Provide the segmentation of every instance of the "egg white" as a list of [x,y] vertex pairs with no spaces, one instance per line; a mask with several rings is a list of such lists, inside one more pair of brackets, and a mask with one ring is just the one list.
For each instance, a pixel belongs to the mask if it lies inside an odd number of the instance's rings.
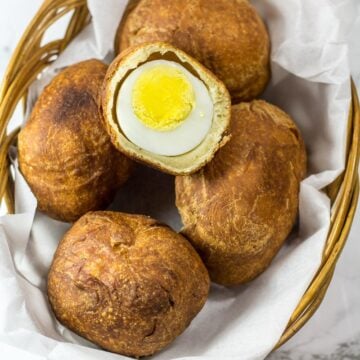
[[[121,129],[124,134],[131,142],[144,150],[160,155],[169,156],[177,156],[189,152],[198,146],[204,139],[210,130],[212,123],[214,106],[207,88],[203,82],[192,74],[184,67],[177,63],[172,61],[162,60],[155,60],[143,64],[134,70],[125,80],[121,86],[117,99],[116,110],[118,122]],[[149,70],[160,65],[170,66],[181,70],[193,87],[195,95],[195,104],[192,110],[186,119],[177,128],[167,131],[158,131],[145,126],[134,113],[132,105],[132,92],[135,84],[138,78],[144,71]]]

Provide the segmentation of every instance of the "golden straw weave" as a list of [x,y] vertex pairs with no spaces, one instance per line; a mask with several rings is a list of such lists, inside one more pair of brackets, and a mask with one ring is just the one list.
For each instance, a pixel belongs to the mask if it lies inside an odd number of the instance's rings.
[[[62,51],[90,20],[90,16],[86,4],[86,0],[45,0],[23,35],[10,61],[0,89],[0,199],[5,201],[9,213],[14,213],[14,181],[8,154],[9,147],[15,143],[19,129],[7,135],[7,126],[19,101],[26,103],[27,91],[28,87],[36,78]],[[360,113],[359,102],[355,86],[352,81],[352,102],[349,113],[348,126],[346,169],[338,179],[326,189],[332,203],[332,210],[331,225],[321,265],[290,319],[283,334],[275,348],[279,347],[294,335],[310,318],[322,302],[333,275],[337,261],[346,241],[354,216],[359,194],[358,168],[360,153]],[[42,40],[48,28],[69,12],[71,16],[64,38],[44,44]]]

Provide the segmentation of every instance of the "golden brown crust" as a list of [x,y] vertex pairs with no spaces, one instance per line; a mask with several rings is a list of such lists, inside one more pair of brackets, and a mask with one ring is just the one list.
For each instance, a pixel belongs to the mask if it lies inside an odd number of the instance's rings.
[[225,84],[229,90],[234,100],[250,100],[258,96],[264,89],[270,77],[269,57],[270,53],[270,41],[267,31],[263,22],[252,5],[246,0],[141,0],[131,2],[131,7],[119,27],[115,41],[116,49],[118,53],[131,46],[154,41],[163,41],[171,44],[181,49],[198,60],[218,76]]
[[[230,96],[224,84],[220,81],[205,67],[182,51],[166,43],[149,43],[127,49],[120,54],[110,65],[103,84],[101,109],[107,130],[115,147],[129,157],[159,170],[174,175],[182,175],[194,173],[211,161],[215,154],[229,139],[227,132],[229,126],[231,114],[231,101]],[[194,149],[182,155],[174,156],[162,156],[143,150],[129,141],[122,132],[118,122],[116,104],[118,90],[128,74],[139,65],[147,61],[157,59],[164,59],[178,62],[201,79],[207,87],[214,106],[212,126],[204,141]]]
[[48,293],[50,302],[59,321],[77,333],[107,350],[135,357],[150,355],[166,346],[187,327],[193,318],[203,307],[209,291],[209,277],[206,269],[196,252],[184,238],[170,229],[145,216],[111,212],[95,212],[87,214],[78,220],[62,240],[55,254],[48,278]]
[[89,60],[69,67],[56,76],[43,92],[36,103],[28,121],[20,133],[18,144],[20,169],[37,199],[40,210],[57,219],[65,221],[74,221],[88,211],[105,208],[112,200],[117,188],[127,179],[130,171],[131,162],[114,148],[104,128],[98,107],[99,91],[107,69],[106,65],[97,60]]
[[176,204],[181,214],[184,225],[183,231],[201,255],[208,268],[212,280],[225,285],[234,285],[249,281],[264,271],[269,265],[290,232],[296,219],[299,197],[299,184],[306,172],[306,154],[301,134],[289,116],[276,107],[263,101],[255,101],[232,106],[231,141],[219,151],[212,162],[199,172],[191,176],[176,177]]

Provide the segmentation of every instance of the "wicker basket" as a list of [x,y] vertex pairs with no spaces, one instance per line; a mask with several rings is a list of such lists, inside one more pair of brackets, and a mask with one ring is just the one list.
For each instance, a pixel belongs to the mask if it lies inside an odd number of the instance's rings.
[[[90,16],[85,0],[45,0],[43,4],[27,28],[16,49],[9,64],[0,89],[0,199],[5,200],[9,214],[14,212],[14,181],[8,154],[9,147],[15,143],[19,129],[7,135],[7,126],[15,109],[21,100],[26,104],[27,90],[29,86],[36,78],[62,51],[90,20]],[[279,347],[294,335],[310,318],[322,302],[333,275],[337,261],[346,241],[355,213],[359,192],[358,168],[360,153],[360,111],[359,102],[355,86],[352,81],[352,102],[349,114],[348,125],[346,169],[336,181],[327,188],[327,192],[331,200],[332,206],[331,225],[321,265],[290,319],[286,329],[275,348]],[[48,28],[69,12],[72,13],[65,35],[62,39],[42,44],[43,37]]]

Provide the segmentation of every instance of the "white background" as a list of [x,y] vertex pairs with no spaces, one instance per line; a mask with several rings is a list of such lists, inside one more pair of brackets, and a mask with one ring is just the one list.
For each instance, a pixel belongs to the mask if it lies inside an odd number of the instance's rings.
[[[317,358],[322,360],[329,359],[360,359],[360,229],[360,216],[357,214],[347,244],[338,264],[334,278],[323,303],[318,311],[299,333],[276,353],[271,356],[272,360],[283,359],[289,359],[293,360],[300,359],[304,360]],[[0,78],[2,78],[7,64],[20,36],[42,2],[41,0],[13,0],[9,1],[1,0],[0,5]],[[360,16],[352,27],[349,35],[350,59],[353,76],[360,91]],[[357,2],[360,10],[360,2],[356,0],[347,0]]]

